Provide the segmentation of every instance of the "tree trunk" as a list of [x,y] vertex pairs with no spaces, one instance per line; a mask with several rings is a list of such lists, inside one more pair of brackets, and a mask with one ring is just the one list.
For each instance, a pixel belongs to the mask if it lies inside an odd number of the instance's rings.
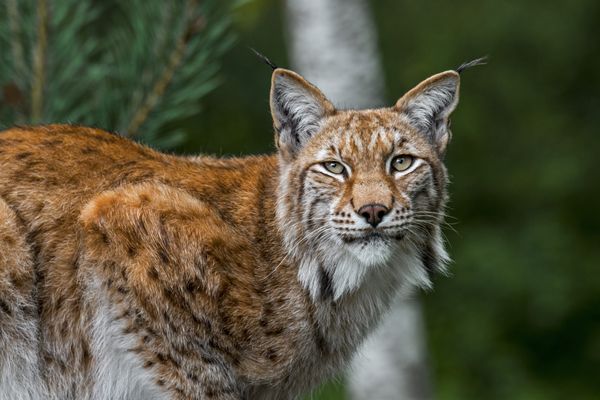
[[354,358],[352,367],[348,375],[348,387],[351,399],[358,400],[426,400],[432,398],[432,394],[428,368],[426,362],[426,350],[421,308],[417,298],[409,300],[398,298],[391,311],[382,322],[380,326],[368,339],[358,355]]
[[[331,101],[339,107],[368,108],[383,105],[383,76],[377,44],[375,27],[367,2],[363,0],[286,0],[286,9],[290,55],[292,67],[320,88]],[[421,309],[417,298],[409,301],[398,299],[392,310],[375,333],[369,338],[353,362],[347,378],[349,397],[354,400],[425,400],[431,398],[431,388],[428,374]]]

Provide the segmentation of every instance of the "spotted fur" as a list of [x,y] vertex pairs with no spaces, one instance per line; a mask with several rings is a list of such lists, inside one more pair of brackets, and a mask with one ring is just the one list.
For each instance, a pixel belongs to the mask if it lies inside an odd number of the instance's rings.
[[[222,159],[199,156],[188,158],[162,154],[113,134],[91,128],[63,125],[17,127],[0,133],[0,400],[74,399],[295,399],[341,370],[399,291],[407,293],[416,287],[430,287],[429,274],[443,269],[447,259],[440,233],[446,196],[447,175],[442,160],[449,137],[447,120],[458,99],[458,75],[451,70],[428,79],[399,100],[395,107],[372,110],[336,110],[317,88],[289,70],[274,70],[271,101],[278,153],[268,156]],[[378,225],[371,224],[358,210],[372,203],[387,211]],[[411,155],[415,162],[404,172],[393,172],[389,164],[395,155]],[[325,167],[329,161],[344,165],[343,173],[334,174]]]

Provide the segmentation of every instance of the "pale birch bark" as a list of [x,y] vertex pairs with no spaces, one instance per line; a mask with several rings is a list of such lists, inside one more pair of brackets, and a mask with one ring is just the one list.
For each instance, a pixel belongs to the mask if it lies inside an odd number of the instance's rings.
[[[368,108],[382,105],[383,95],[383,75],[377,46],[376,31],[367,0],[285,0],[291,63],[293,68],[319,87],[339,108]],[[367,341],[354,361],[346,379],[350,398],[354,400],[424,400],[432,398],[427,367],[422,315],[418,300],[404,301],[399,299],[380,327]]]

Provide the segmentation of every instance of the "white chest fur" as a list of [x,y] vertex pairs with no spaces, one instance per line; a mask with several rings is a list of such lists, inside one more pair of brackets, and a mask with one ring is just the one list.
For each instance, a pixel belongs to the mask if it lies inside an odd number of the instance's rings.
[[135,348],[135,338],[123,334],[123,324],[116,319],[114,309],[104,300],[95,315],[92,328],[92,350],[94,358],[94,363],[92,379],[93,384],[88,400],[112,399],[117,400],[157,400],[168,399],[167,395],[161,392],[150,371],[142,367],[142,362],[135,353],[127,350]]

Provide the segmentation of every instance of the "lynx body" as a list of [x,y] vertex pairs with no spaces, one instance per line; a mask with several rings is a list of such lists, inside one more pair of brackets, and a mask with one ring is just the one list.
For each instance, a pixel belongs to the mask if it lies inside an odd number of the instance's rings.
[[313,86],[291,71],[277,69],[272,76],[271,105],[278,153],[269,156],[221,159],[206,157],[185,158],[160,153],[119,136],[96,129],[65,125],[14,128],[0,133],[0,400],[74,399],[296,399],[341,370],[397,293],[430,285],[429,274],[444,267],[447,258],[440,236],[447,180],[442,160],[449,138],[448,117],[458,101],[458,73],[450,71],[431,77],[403,96],[394,107],[372,110],[338,110]]

